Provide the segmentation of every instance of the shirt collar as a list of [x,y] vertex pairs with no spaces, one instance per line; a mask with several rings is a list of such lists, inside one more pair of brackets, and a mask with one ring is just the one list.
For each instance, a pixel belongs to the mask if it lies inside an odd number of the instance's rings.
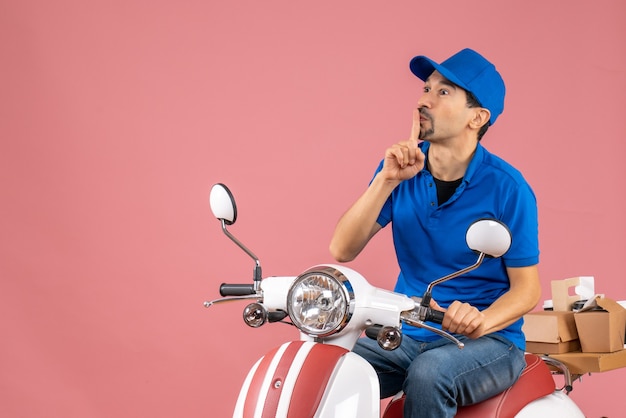
[[[469,183],[474,175],[478,170],[480,166],[484,160],[486,151],[484,147],[479,142],[476,148],[473,156],[463,177],[463,181]],[[422,151],[425,155],[427,160],[428,156],[428,151],[430,143],[426,141],[422,141],[419,145]],[[424,167],[426,168],[427,164],[425,163]]]

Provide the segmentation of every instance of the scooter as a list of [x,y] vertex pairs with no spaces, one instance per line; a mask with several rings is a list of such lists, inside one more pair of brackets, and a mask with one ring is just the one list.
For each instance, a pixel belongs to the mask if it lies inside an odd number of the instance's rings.
[[[225,235],[255,261],[252,284],[221,284],[220,289],[221,298],[203,303],[207,308],[220,303],[246,300],[250,301],[243,311],[243,320],[249,326],[257,328],[267,323],[286,323],[296,327],[300,334],[299,340],[286,342],[267,353],[254,364],[244,381],[235,406],[233,417],[342,417],[380,417],[379,385],[376,373],[369,363],[351,350],[364,332],[386,350],[393,350],[401,344],[403,323],[427,329],[456,344],[462,350],[464,344],[454,336],[427,323],[442,323],[444,313],[429,308],[433,287],[478,268],[486,257],[500,257],[508,251],[512,237],[507,227],[495,219],[480,219],[469,226],[466,235],[467,246],[477,254],[477,261],[472,265],[431,282],[422,297],[413,297],[374,287],[358,272],[343,265],[329,264],[313,266],[297,276],[263,278],[260,260],[227,229],[236,222],[237,209],[233,195],[227,186],[218,183],[211,188],[210,206]],[[519,380],[503,393],[478,404],[459,408],[457,417],[504,417],[533,418],[541,416],[585,417],[568,395],[573,379],[566,366],[555,360],[526,353],[527,366]],[[402,418],[404,395],[400,392],[388,404],[382,416],[386,418]],[[564,388],[556,388],[553,373],[563,374]]]

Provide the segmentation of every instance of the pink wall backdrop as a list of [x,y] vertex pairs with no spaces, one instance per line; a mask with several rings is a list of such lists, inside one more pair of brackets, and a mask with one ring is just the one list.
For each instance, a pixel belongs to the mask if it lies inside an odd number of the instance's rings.
[[[281,324],[252,330],[240,321],[243,303],[204,309],[201,302],[216,297],[219,283],[251,280],[252,262],[222,235],[208,208],[208,193],[213,182],[226,182],[237,197],[241,217],[232,231],[261,257],[265,275],[296,275],[312,265],[331,261],[327,246],[337,218],[362,191],[387,146],[407,137],[421,85],[408,71],[409,58],[421,53],[440,60],[465,47],[474,47],[496,62],[509,87],[505,111],[483,144],[521,169],[534,187],[539,201],[544,299],[549,298],[549,281],[580,275],[595,275],[597,291],[617,299],[626,299],[624,268],[626,234],[624,189],[626,145],[626,48],[625,3],[619,0],[567,2],[482,0],[475,2],[370,1],[312,2],[267,1],[5,0],[0,3],[0,325],[0,417],[230,417],[239,387],[250,365],[266,350],[297,335]],[[622,416],[624,400],[612,394],[626,380],[626,369],[585,377],[572,395],[589,417]],[[383,234],[352,264],[376,285],[391,287],[397,272],[389,235]]]

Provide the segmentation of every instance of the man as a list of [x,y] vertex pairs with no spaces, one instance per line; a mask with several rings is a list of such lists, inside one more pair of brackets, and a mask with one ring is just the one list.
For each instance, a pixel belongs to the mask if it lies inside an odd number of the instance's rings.
[[413,115],[413,127],[409,139],[391,146],[386,152],[368,188],[339,221],[330,244],[331,255],[342,263],[353,260],[380,229],[391,223],[396,254],[400,269],[395,291],[409,295],[421,296],[429,282],[475,263],[476,257],[465,243],[465,232],[473,221],[483,218],[497,218],[508,226],[513,236],[511,249],[501,258],[486,260],[477,270],[434,287],[432,306],[445,312],[442,328],[457,335],[465,344],[463,351],[430,331],[404,325],[404,338],[400,348],[390,352],[382,350],[375,341],[364,338],[359,341],[354,351],[368,360],[377,371],[383,399],[403,389],[406,395],[405,417],[453,417],[458,406],[473,404],[494,396],[514,384],[524,368],[525,339],[521,329],[523,315],[535,307],[540,297],[540,288],[537,266],[539,259],[536,199],[531,188],[515,168],[486,150],[480,143],[482,136],[504,110],[505,83],[493,64],[473,50],[464,49],[440,64],[424,56],[416,56],[410,63],[411,72],[426,83]]

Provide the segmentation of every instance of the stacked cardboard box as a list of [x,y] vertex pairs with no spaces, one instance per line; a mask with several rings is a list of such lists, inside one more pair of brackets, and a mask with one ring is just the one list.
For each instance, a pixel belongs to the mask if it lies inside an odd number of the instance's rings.
[[[626,351],[624,347],[626,327],[626,309],[618,303],[608,298],[597,296],[590,299],[580,311],[576,312],[571,311],[571,303],[577,299],[568,294],[567,288],[578,283],[575,277],[552,285],[553,300],[562,302],[554,304],[555,310],[531,312],[525,316],[523,330],[526,335],[528,353],[546,354],[566,364],[572,373],[580,374],[610,370],[626,366]],[[564,306],[563,300],[567,301]]]
[[573,312],[569,311],[538,311],[525,315],[523,329],[527,341],[526,346],[526,350],[531,353],[552,354],[562,353],[580,350],[581,347]]
[[583,352],[612,352],[619,351],[624,349],[626,326],[626,309],[612,299],[597,297],[587,303],[584,308],[574,314],[576,325],[579,335]]

